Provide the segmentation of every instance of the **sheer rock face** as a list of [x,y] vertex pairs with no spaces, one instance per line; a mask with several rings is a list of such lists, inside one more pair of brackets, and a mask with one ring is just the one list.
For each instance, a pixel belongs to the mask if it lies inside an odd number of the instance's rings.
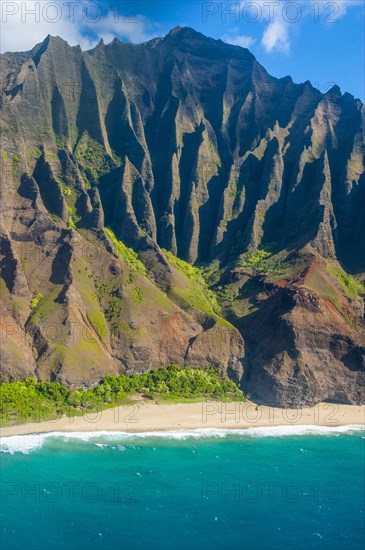
[[339,313],[332,303],[305,288],[281,288],[271,295],[254,318],[249,321],[243,318],[241,328],[246,337],[252,363],[247,356],[248,366],[243,383],[246,388],[256,400],[277,406],[298,407],[305,405],[313,405],[324,400],[354,404],[364,403],[365,381],[365,340],[360,330],[354,330]]
[[[298,85],[289,78],[273,79],[248,50],[216,41],[187,28],[176,28],[165,37],[138,46],[115,41],[86,52],[50,35],[30,51],[1,55],[2,179],[2,250],[1,271],[4,282],[4,319],[10,320],[23,337],[8,336],[9,351],[3,354],[5,380],[30,375],[58,379],[72,385],[93,382],[108,372],[137,371],[174,361],[183,364],[221,365],[239,380],[250,355],[250,383],[243,377],[248,388],[259,397],[281,403],[315,401],[326,397],[354,403],[363,399],[360,369],[346,367],[361,355],[363,320],[357,300],[348,306],[357,318],[352,327],[342,326],[328,304],[320,302],[311,327],[306,308],[288,282],[291,304],[287,313],[278,317],[263,334],[272,302],[262,303],[252,326],[246,317],[232,319],[249,345],[244,359],[243,341],[237,330],[214,321],[213,327],[195,308],[187,309],[169,295],[174,268],[162,257],[159,246],[191,263],[219,262],[226,269],[243,252],[265,246],[276,252],[286,249],[299,250],[309,246],[322,257],[337,260],[348,270],[358,274],[365,270],[364,107],[360,101],[334,87],[324,96],[308,82]],[[110,226],[119,240],[150,257],[152,270],[135,285],[151,298],[138,314],[137,295],[125,282],[129,268],[118,260],[102,226]],[[277,322],[283,328],[282,345],[288,356],[282,359],[272,332]],[[44,326],[44,319],[62,326],[62,337],[52,339]],[[123,303],[113,305],[100,288],[105,278],[109,293],[121,292]],[[31,298],[42,293],[43,318],[30,308]],[[115,329],[114,309],[123,308],[122,331]],[[81,337],[73,335],[74,322],[81,326]],[[95,342],[84,342],[83,331],[95,338]],[[257,333],[265,344],[257,348]],[[287,292],[281,289],[273,303]],[[43,300],[52,294],[50,305]]]

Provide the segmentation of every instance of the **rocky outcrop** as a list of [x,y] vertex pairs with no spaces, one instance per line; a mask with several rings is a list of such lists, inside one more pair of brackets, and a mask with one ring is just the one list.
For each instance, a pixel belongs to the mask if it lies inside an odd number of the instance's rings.
[[363,403],[365,390],[365,339],[359,329],[355,330],[349,326],[331,303],[317,297],[315,293],[302,289],[281,289],[264,304],[255,318],[245,322],[242,330],[250,344],[250,355],[247,359],[248,366],[243,384],[246,390],[257,400],[277,406],[296,407],[315,404],[321,401],[339,402],[353,404]]
[[242,382],[244,388],[255,400],[277,406],[297,407],[311,405],[325,401],[359,404],[364,402],[365,390],[365,355],[364,306],[361,298],[344,294],[340,284],[330,276],[325,261],[311,255],[307,258],[308,266],[289,281],[277,278],[275,283],[268,281],[268,276],[261,276],[257,282],[257,287],[248,298],[240,298],[246,307],[245,315],[241,316],[233,315],[234,321],[245,337],[245,372]]

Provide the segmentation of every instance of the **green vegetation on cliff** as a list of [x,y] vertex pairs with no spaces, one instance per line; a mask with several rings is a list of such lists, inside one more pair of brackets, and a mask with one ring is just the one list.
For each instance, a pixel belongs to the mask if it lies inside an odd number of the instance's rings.
[[147,275],[145,267],[143,263],[139,260],[138,255],[134,250],[126,246],[123,242],[118,240],[112,230],[108,228],[104,228],[106,233],[112,242],[115,249],[117,253],[123,262],[127,264],[132,270],[144,276]]
[[39,293],[33,298],[32,298],[30,306],[32,310],[36,309],[38,306],[43,297],[44,296],[40,293]]
[[346,294],[352,297],[356,298],[365,294],[365,288],[361,282],[351,275],[347,273],[340,267],[331,265],[327,265],[327,271],[340,283]]
[[249,268],[254,276],[258,273],[262,273],[266,271],[268,263],[267,261],[270,256],[270,253],[262,249],[255,250],[249,251],[242,255],[237,263],[237,267]]
[[170,293],[170,297],[182,307],[185,307],[180,303],[178,298],[182,298],[189,306],[199,310],[213,317],[220,325],[227,326],[233,326],[221,316],[221,309],[214,292],[209,287],[204,277],[201,269],[186,262],[175,256],[169,251],[162,249],[169,263],[185,276],[184,284],[174,286]]
[[106,152],[104,145],[90,136],[88,132],[84,131],[76,145],[75,144],[74,154],[81,167],[85,170],[86,176],[92,180],[97,181],[100,176],[108,172],[113,168],[121,165],[121,161],[116,154],[112,152],[112,157]]
[[208,369],[194,369],[189,367],[182,369],[176,365],[172,365],[138,375],[107,376],[94,388],[72,390],[60,384],[52,382],[41,382],[29,377],[23,382],[3,383],[0,387],[0,416],[2,425],[6,425],[12,422],[38,421],[51,419],[65,414],[71,416],[114,406],[124,402],[129,395],[140,394],[150,398],[175,399],[180,400],[196,398],[214,398],[234,400],[246,398],[235,383],[219,371],[212,368]]

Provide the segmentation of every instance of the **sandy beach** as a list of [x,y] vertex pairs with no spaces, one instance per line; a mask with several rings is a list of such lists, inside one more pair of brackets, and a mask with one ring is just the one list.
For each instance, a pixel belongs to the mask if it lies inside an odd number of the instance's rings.
[[210,402],[179,404],[158,404],[141,402],[106,410],[80,417],[69,418],[65,416],[55,420],[36,423],[29,423],[1,428],[0,436],[21,435],[52,432],[85,432],[108,431],[137,432],[216,428],[221,429],[239,429],[267,427],[305,425],[330,426],[365,425],[365,406],[354,406],[325,403],[321,403],[311,408],[295,409],[284,409],[258,405],[249,401],[244,403],[235,402],[231,403]]

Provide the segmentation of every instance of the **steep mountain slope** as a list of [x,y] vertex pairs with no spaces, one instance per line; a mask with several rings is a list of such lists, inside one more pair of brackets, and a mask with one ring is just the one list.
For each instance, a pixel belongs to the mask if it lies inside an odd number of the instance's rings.
[[[16,324],[18,334],[7,333],[4,378],[22,377],[28,374],[59,379],[70,384],[91,383],[107,372],[143,370],[166,362],[223,366],[259,399],[282,404],[311,403],[325,398],[357,403],[365,399],[364,318],[361,286],[342,271],[340,265],[360,278],[365,269],[365,196],[363,120],[363,103],[335,87],[323,95],[308,82],[296,86],[289,77],[277,80],[269,75],[248,50],[210,39],[188,28],[174,28],[166,37],[135,46],[116,40],[87,52],[50,36],[29,52],[4,54],[1,59],[2,179],[2,269],[5,323]],[[272,265],[291,266],[284,283],[271,282],[270,268],[242,274],[236,266],[253,250],[266,250]],[[195,265],[209,264],[210,279],[223,307],[223,314],[241,333],[221,317],[218,304],[200,275],[174,256]],[[251,314],[245,288],[248,283],[266,290],[253,294],[257,310]],[[93,348],[71,333],[74,321],[91,337]],[[49,326],[63,327],[64,335],[49,336]],[[351,295],[338,278],[356,286]],[[139,252],[139,261],[125,246]]]

